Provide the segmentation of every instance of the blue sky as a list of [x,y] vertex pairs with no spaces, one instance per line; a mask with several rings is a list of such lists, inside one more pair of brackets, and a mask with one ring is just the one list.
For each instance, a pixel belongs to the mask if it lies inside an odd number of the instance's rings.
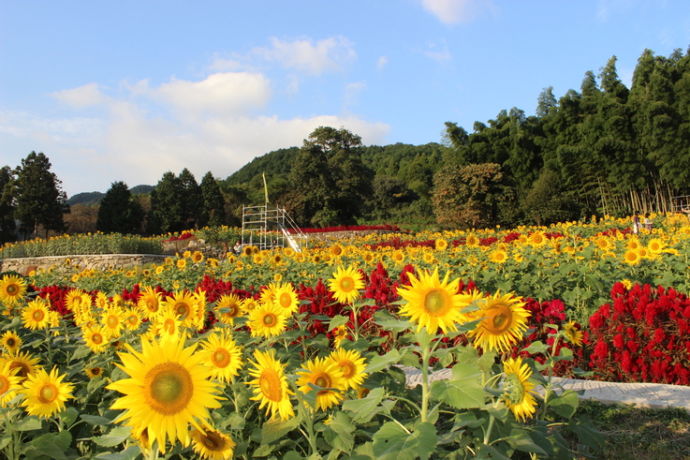
[[155,184],[165,171],[177,172],[186,166],[200,179],[206,170],[223,179],[254,157],[281,147],[298,146],[317,125],[344,127],[363,137],[364,144],[440,142],[445,121],[455,121],[471,132],[474,121],[493,119],[500,110],[517,107],[532,115],[541,89],[552,85],[558,98],[571,88],[579,89],[585,70],[599,71],[613,54],[617,56],[619,76],[628,86],[638,57],[646,47],[663,56],[690,46],[690,0],[580,0],[574,1],[496,0],[204,1],[0,1],[0,165],[16,166],[31,150],[46,152],[68,195],[85,191],[105,191],[117,179],[130,185]]

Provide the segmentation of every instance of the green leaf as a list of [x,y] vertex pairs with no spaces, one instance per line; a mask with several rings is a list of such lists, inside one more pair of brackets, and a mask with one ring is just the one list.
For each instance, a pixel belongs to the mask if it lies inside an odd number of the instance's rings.
[[81,345],[77,347],[76,347],[75,351],[70,359],[70,361],[77,361],[87,356],[91,353],[91,351],[87,346]]
[[536,341],[531,343],[528,347],[523,349],[523,351],[525,351],[531,354],[546,354],[548,350],[548,346],[541,341]]
[[69,447],[72,441],[72,437],[69,431],[64,430],[58,433],[49,433],[39,436],[28,443],[26,453],[27,458],[33,458],[42,455],[48,456],[49,458],[57,460],[67,459],[64,453]]
[[435,449],[438,440],[435,427],[428,422],[420,423],[410,435],[403,427],[396,423],[392,422],[387,422],[373,435],[373,445],[374,453],[379,460],[412,460],[418,458],[425,460],[429,459]]
[[338,315],[331,318],[331,319],[329,323],[328,330],[330,331],[335,329],[348,323],[349,319],[347,316]]
[[548,400],[549,407],[557,414],[565,418],[571,418],[577,410],[579,403],[578,395],[574,391],[568,390],[553,398]]
[[300,421],[299,417],[293,417],[286,421],[268,421],[263,424],[261,431],[261,440],[262,444],[268,444],[283,437],[284,435],[298,427]]
[[134,460],[142,453],[140,448],[136,445],[132,445],[123,451],[119,452],[111,453],[104,453],[94,457],[99,460]]
[[282,460],[302,460],[303,456],[297,452],[293,450],[288,452],[282,457]]
[[505,455],[504,453],[500,451],[495,447],[487,444],[483,444],[477,453],[476,460],[482,459],[511,460],[510,456]]
[[130,437],[131,431],[130,427],[124,426],[114,428],[108,433],[102,436],[92,438],[94,442],[100,446],[105,447],[113,447],[118,445],[122,443]]
[[274,446],[266,444],[261,444],[258,448],[254,450],[252,456],[255,457],[265,457],[269,455],[274,449]]
[[385,394],[384,389],[379,387],[372,390],[369,393],[365,398],[344,401],[341,409],[352,413],[352,420],[356,423],[365,423],[371,420],[378,411],[378,408]]
[[28,431],[40,429],[42,428],[42,424],[41,420],[36,417],[25,417],[15,428],[16,431]]
[[72,425],[75,421],[79,415],[78,410],[73,407],[69,407],[63,411],[59,414],[62,421],[64,425],[68,427]]
[[517,429],[511,430],[510,436],[505,439],[511,447],[517,450],[529,453],[535,453],[544,456],[548,456],[547,452],[538,445],[534,441],[530,436],[530,434],[527,430]]
[[374,316],[375,322],[385,330],[394,331],[398,332],[407,330],[413,328],[410,322],[406,320],[398,319],[392,316],[383,310],[379,310]]
[[389,367],[394,364],[396,364],[400,361],[401,357],[400,353],[397,349],[393,349],[384,355],[379,355],[370,360],[365,372],[371,374],[378,371]]
[[350,452],[354,445],[354,435],[356,428],[351,421],[350,417],[346,414],[342,412],[337,412],[331,419],[330,423],[327,426],[335,435],[331,443],[333,447],[344,452]]
[[86,414],[80,414],[80,418],[90,425],[100,425],[105,426],[111,424],[113,421],[105,417]]
[[457,409],[463,409],[478,408],[484,406],[485,396],[485,392],[481,382],[481,372],[479,368],[471,364],[460,363],[452,368],[452,378],[448,380],[436,381],[432,383],[431,392],[432,399],[442,401]]

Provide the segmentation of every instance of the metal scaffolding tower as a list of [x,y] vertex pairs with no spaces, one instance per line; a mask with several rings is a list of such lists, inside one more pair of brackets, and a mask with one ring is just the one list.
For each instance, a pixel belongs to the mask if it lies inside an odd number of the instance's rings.
[[284,209],[279,207],[271,208],[267,204],[260,206],[243,206],[242,215],[242,246],[253,245],[262,250],[289,246],[297,252],[301,252],[301,248],[306,246],[307,237]]

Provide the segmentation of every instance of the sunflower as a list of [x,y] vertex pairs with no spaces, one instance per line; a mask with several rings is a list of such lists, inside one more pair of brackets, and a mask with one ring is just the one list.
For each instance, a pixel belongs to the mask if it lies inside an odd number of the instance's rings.
[[103,375],[104,370],[102,367],[94,366],[93,367],[89,367],[85,368],[85,373],[89,379],[93,379],[99,377]]
[[16,395],[18,390],[21,388],[20,383],[21,378],[16,375],[17,371],[16,369],[11,368],[9,362],[0,362],[0,408],[4,408]]
[[623,260],[626,264],[631,265],[637,265],[641,262],[641,257],[639,251],[634,249],[630,249],[625,252],[623,256]]
[[139,352],[127,344],[128,353],[118,353],[122,364],[115,364],[130,377],[112,383],[106,387],[124,394],[113,403],[112,408],[125,410],[116,421],[122,422],[131,427],[133,432],[139,434],[146,428],[151,444],[158,441],[159,450],[164,453],[168,439],[172,444],[178,439],[185,447],[190,443],[188,425],[202,431],[208,427],[209,409],[216,409],[220,407],[217,384],[210,380],[210,370],[204,363],[204,356],[195,352],[196,344],[185,348],[183,336],[177,340],[159,341],[150,342],[142,338],[142,351]]
[[473,235],[472,233],[467,235],[465,241],[465,245],[468,247],[477,247],[480,245],[480,241],[478,237],[474,234]]
[[[343,398],[347,385],[343,377],[343,372],[340,366],[336,362],[322,358],[316,358],[307,362],[303,365],[303,369],[296,372],[298,377],[296,382],[301,392],[306,393],[316,391],[316,405],[318,409],[325,410],[334,405],[337,405]],[[313,386],[320,387],[319,389],[314,389]]]
[[547,241],[545,234],[541,231],[535,231],[530,234],[527,240],[528,244],[534,247],[541,247],[545,245]]
[[402,264],[405,260],[405,253],[401,250],[395,250],[390,256],[391,260],[396,264]]
[[341,346],[342,342],[349,338],[349,330],[346,325],[342,325],[337,327],[333,330],[333,336],[334,345],[337,349]]
[[132,308],[125,311],[124,313],[124,317],[123,321],[125,326],[127,330],[134,331],[138,329],[141,324],[142,320],[139,313],[136,309]]
[[353,303],[359,296],[359,290],[364,288],[364,284],[361,273],[357,270],[351,267],[346,269],[340,266],[329,281],[329,288],[334,293],[333,297],[339,302],[346,304]]
[[186,268],[187,262],[185,258],[179,258],[175,263],[175,264],[178,270],[183,270]]
[[275,302],[282,310],[287,317],[298,310],[299,306],[299,301],[296,293],[290,283],[284,283],[276,290],[275,297]]
[[504,371],[504,393],[502,398],[506,405],[513,413],[515,418],[524,422],[536,412],[536,404],[534,387],[534,383],[529,381],[532,372],[527,364],[519,357],[515,359],[511,358],[504,361],[503,365]]
[[24,279],[15,275],[5,274],[0,281],[0,299],[6,306],[11,306],[17,303],[22,299],[26,292],[26,283]]
[[0,345],[11,354],[15,354],[21,347],[23,343],[21,338],[13,331],[6,331],[0,338]]
[[636,250],[642,247],[642,243],[636,238],[631,238],[626,244],[626,248],[632,250]]
[[83,328],[82,331],[84,341],[87,347],[95,353],[100,353],[104,352],[109,344],[109,338],[108,334],[102,326],[91,326],[93,327]]
[[249,373],[254,379],[246,383],[252,388],[254,395],[249,399],[259,401],[260,409],[266,408],[266,414],[273,418],[279,418],[282,420],[287,420],[295,415],[289,398],[292,393],[289,389],[287,379],[285,375],[285,366],[275,358],[275,350],[272,349],[266,352],[258,350],[254,351],[254,360],[249,363],[254,367],[249,369]]
[[49,310],[45,302],[42,298],[36,298],[36,299],[28,303],[26,307],[23,309],[22,316],[24,326],[32,330],[46,329],[49,325]]
[[29,376],[34,374],[39,367],[39,359],[34,357],[27,352],[19,352],[5,358],[5,362],[9,363],[11,369],[17,369],[16,374],[20,379],[22,381]]
[[226,434],[216,430],[210,429],[203,431],[193,429],[191,432],[193,450],[203,459],[220,460],[226,460],[232,457],[236,443]]
[[281,307],[278,306],[273,303],[263,303],[252,310],[249,314],[249,320],[247,324],[250,328],[252,337],[271,337],[279,335],[285,330],[286,324],[286,317]]
[[402,286],[398,288],[398,293],[406,302],[399,310],[400,315],[409,317],[416,324],[418,330],[426,328],[429,333],[435,334],[440,327],[444,333],[457,330],[456,323],[465,322],[468,318],[461,312],[469,303],[470,296],[463,294],[457,294],[459,283],[458,279],[448,281],[449,273],[440,281],[437,268],[432,272],[421,270],[419,278],[413,274],[409,274],[410,286]]
[[216,311],[221,322],[230,325],[234,325],[234,320],[242,315],[241,300],[236,294],[225,294],[220,297],[216,304]]
[[489,253],[489,260],[494,263],[501,264],[505,263],[508,259],[508,255],[505,250],[501,249],[495,249]]
[[172,296],[168,297],[164,300],[163,304],[166,309],[175,313],[184,326],[192,326],[195,321],[197,303],[194,295],[186,291],[175,291]]
[[65,401],[73,398],[72,393],[73,385],[69,383],[63,382],[65,375],[58,375],[58,368],[53,368],[49,374],[43,369],[38,370],[36,373],[29,375],[23,383],[23,388],[19,391],[25,397],[20,404],[25,407],[28,414],[44,418],[47,418],[54,414],[63,410]]
[[475,347],[480,347],[486,351],[504,351],[520,339],[527,328],[527,318],[531,315],[524,307],[524,303],[520,297],[516,297],[511,294],[502,295],[498,292],[494,295],[482,299],[478,302],[479,310],[472,315],[480,320],[474,330],[470,331],[469,335],[474,339],[473,343]]
[[280,285],[277,283],[270,283],[267,285],[262,287],[260,293],[260,301],[263,303],[271,303],[275,302],[276,298],[276,293]]
[[88,302],[85,302],[86,298],[84,292],[78,289],[72,289],[66,294],[65,299],[65,304],[66,308],[74,312],[80,311],[82,308],[91,307],[91,298],[89,297],[88,305],[84,305]]
[[355,389],[362,385],[367,375],[364,371],[366,363],[360,353],[354,350],[345,350],[340,348],[337,349],[328,356],[328,360],[338,365],[342,372],[343,379],[347,388]]
[[648,249],[650,253],[655,255],[661,253],[665,248],[665,243],[659,238],[653,238],[651,239],[650,239],[647,245],[647,249]]
[[241,358],[242,352],[240,347],[238,347],[228,332],[224,332],[210,335],[202,345],[202,352],[205,356],[205,361],[212,371],[211,373],[212,377],[227,383],[233,380],[239,374],[239,370],[243,363]]
[[447,249],[448,245],[448,241],[442,238],[439,238],[435,240],[434,245],[436,250],[439,251],[444,251]]
[[575,321],[569,321],[564,325],[563,330],[565,336],[568,341],[575,346],[582,346],[584,334]]
[[155,330],[162,340],[169,340],[167,339],[177,340],[182,334],[182,322],[174,311],[165,311],[156,317],[154,325],[155,325]]
[[191,254],[191,258],[192,262],[196,264],[202,262],[204,259],[204,254],[199,251],[195,251]]
[[161,304],[161,295],[158,291],[157,293],[153,288],[146,286],[142,292],[138,301],[138,305],[145,313],[148,318],[157,313]]
[[104,311],[101,320],[101,325],[102,323],[104,333],[110,338],[117,338],[121,335],[121,331],[124,325],[123,317],[125,313],[118,307],[113,306]]

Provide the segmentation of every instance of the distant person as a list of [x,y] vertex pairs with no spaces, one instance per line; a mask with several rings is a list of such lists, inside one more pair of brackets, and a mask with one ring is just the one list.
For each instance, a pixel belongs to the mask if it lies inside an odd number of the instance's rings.
[[653,222],[651,218],[649,213],[645,213],[644,222],[644,227],[647,232],[651,231],[653,226]]
[[640,220],[638,215],[636,213],[633,217],[633,229],[632,227],[633,234],[638,234],[640,229]]
[[242,247],[241,243],[238,239],[233,247],[233,252],[238,255],[241,253]]

